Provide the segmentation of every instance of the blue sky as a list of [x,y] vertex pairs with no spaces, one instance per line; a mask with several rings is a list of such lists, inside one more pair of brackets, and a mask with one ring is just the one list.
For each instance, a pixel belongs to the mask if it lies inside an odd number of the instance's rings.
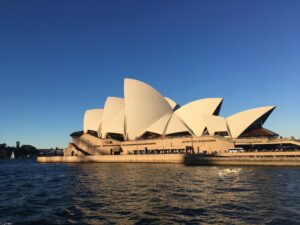
[[40,147],[65,147],[70,140],[69,134],[74,131],[81,130],[84,111],[91,108],[102,108],[107,96],[123,96],[123,78],[128,77],[138,79],[150,84],[164,95],[173,99],[182,105],[190,101],[207,97],[224,97],[221,116],[228,116],[239,111],[259,106],[276,105],[276,109],[264,126],[284,136],[300,136],[300,1],[220,1],[170,1],[166,0],[132,1],[117,0],[97,1],[27,1],[1,0],[0,7],[0,141],[13,146],[17,140],[24,144],[30,144]]

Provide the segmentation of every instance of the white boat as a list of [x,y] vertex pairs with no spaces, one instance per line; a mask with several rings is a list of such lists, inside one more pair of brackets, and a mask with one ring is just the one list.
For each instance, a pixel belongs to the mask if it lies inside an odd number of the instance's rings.
[[13,150],[10,157],[10,159],[15,159],[15,155]]

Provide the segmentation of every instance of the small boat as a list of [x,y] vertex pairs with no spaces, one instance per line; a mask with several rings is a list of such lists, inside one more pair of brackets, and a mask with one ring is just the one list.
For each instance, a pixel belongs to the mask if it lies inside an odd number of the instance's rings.
[[15,155],[13,150],[10,157],[10,159],[15,159]]

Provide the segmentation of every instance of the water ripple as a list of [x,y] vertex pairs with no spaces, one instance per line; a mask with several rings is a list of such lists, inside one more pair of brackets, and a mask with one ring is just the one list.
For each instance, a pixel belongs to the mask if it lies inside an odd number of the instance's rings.
[[300,172],[299,168],[257,167],[202,167],[166,164],[39,164],[32,160],[3,160],[0,164],[0,224],[72,224],[76,223],[83,224],[295,224],[300,223]]

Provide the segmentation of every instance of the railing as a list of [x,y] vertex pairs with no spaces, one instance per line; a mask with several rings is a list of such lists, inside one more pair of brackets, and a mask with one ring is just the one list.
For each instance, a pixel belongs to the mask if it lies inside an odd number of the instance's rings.
[[236,139],[235,142],[236,144],[247,143],[293,143],[297,145],[300,145],[300,141],[299,141],[295,139],[286,138],[278,139],[257,138],[252,138],[247,139]]
[[288,151],[286,152],[282,151],[280,152],[248,152],[230,153],[221,153],[217,154],[217,156],[224,157],[300,157],[300,151]]

